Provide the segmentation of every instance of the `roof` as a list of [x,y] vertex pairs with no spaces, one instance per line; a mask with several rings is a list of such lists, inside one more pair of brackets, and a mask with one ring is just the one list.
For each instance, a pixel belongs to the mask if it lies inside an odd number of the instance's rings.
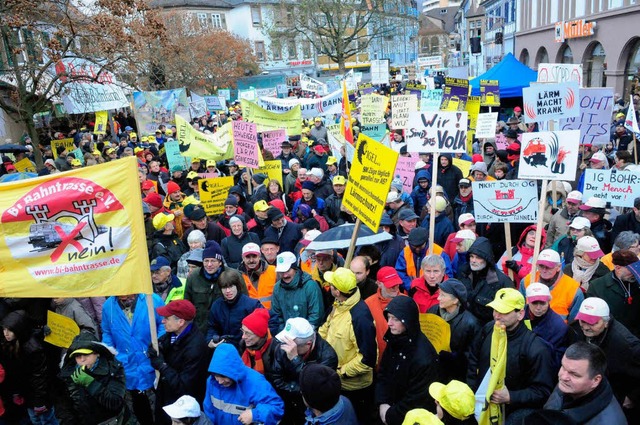
[[531,82],[537,81],[537,72],[518,61],[513,54],[509,53],[502,58],[502,61],[491,68],[485,73],[474,79],[470,80],[470,84],[472,88],[472,95],[480,96],[480,80],[499,80],[500,98],[506,98],[521,97],[523,87],[529,87]]
[[[457,5],[452,7],[444,7],[435,9],[430,11],[425,14],[426,16],[440,20],[444,22],[443,30],[447,33],[451,33],[455,31],[455,16],[459,8]],[[440,11],[447,9],[447,13],[441,14]]]
[[165,8],[186,7],[209,8],[222,8],[231,9],[237,5],[238,1],[230,0],[151,0],[149,3],[150,7],[155,8]]

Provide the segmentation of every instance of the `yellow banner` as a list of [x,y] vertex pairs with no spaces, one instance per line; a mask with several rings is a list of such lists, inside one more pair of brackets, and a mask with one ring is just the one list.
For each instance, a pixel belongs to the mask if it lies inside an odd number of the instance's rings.
[[27,158],[23,158],[23,159],[15,163],[14,164],[14,165],[19,172],[36,172],[36,170],[31,161]]
[[503,388],[505,384],[507,356],[507,337],[505,327],[496,321],[492,336],[490,356],[490,365],[491,375],[486,390],[485,402],[477,425],[491,425],[504,423],[504,404],[499,404],[491,403],[490,398],[494,391]]
[[180,146],[180,153],[184,156],[195,158],[210,159],[217,161],[233,157],[233,148],[231,128],[231,123],[226,124],[213,134],[206,134],[195,130],[182,116],[175,114],[176,130],[176,137]]
[[254,170],[254,174],[262,173],[268,176],[268,180],[276,179],[283,186],[282,175],[282,162],[279,160],[272,160],[270,161],[264,161],[264,165]]
[[107,163],[57,174],[0,185],[0,282],[0,297],[83,297],[151,293],[151,281],[137,169],[137,158],[131,157]]
[[290,110],[284,113],[279,113],[268,111],[255,103],[245,99],[241,99],[242,114],[245,121],[257,124],[257,131],[260,132],[285,128],[288,136],[300,135],[302,127],[302,117],[300,105],[297,105]]
[[95,113],[95,121],[93,134],[101,134],[103,135],[106,134],[106,131],[108,119],[108,111],[99,111]]
[[47,313],[47,326],[51,329],[51,333],[44,338],[44,341],[59,347],[68,348],[71,344],[73,340],[80,332],[79,327],[74,320],[63,315],[58,314],[49,310]]
[[457,158],[453,157],[453,165],[454,165],[459,168],[462,172],[463,177],[467,178],[468,177],[470,173],[470,169],[472,164],[471,161],[464,160]]
[[228,196],[229,189],[234,185],[233,177],[217,177],[215,178],[211,178],[201,179],[198,181],[199,185],[200,201],[206,213],[210,215],[220,214],[224,212],[224,203]]
[[57,147],[62,146],[64,146],[68,152],[72,152],[75,148],[74,141],[73,143],[73,138],[66,138],[64,139],[52,140],[51,143],[52,152],[55,159],[57,159],[58,156],[57,151]]
[[437,352],[445,351],[450,352],[451,329],[449,323],[439,316],[431,313],[421,313],[419,317],[421,331],[425,334],[434,347]]
[[343,200],[343,205],[352,212],[368,227],[374,232],[378,231],[379,225],[385,206],[386,199],[398,158],[398,152],[386,147],[380,143],[361,133],[358,139]]

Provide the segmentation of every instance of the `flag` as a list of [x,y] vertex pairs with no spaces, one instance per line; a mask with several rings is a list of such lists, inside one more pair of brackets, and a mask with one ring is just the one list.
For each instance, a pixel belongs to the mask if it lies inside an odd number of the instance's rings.
[[0,297],[84,297],[152,293],[151,280],[136,157],[129,157],[107,163],[12,183],[0,184],[0,279],[3,283],[0,289]]
[[504,405],[500,404],[491,403],[490,398],[495,390],[503,388],[505,384],[507,353],[507,338],[505,326],[496,321],[492,335],[490,355],[490,364],[488,384],[483,391],[479,388],[476,394],[476,401],[478,398],[478,393],[483,392],[482,409],[478,421],[478,425],[502,425],[504,422]]
[[340,127],[340,131],[345,140],[352,145],[354,144],[353,135],[351,125],[351,116],[349,99],[345,80],[342,83],[343,92],[342,105],[342,109]]
[[177,114],[175,115],[176,131],[175,139],[179,142],[180,151],[181,155],[197,158],[216,160],[220,160],[233,157],[233,148],[231,128],[231,122],[221,126],[214,134],[207,134],[200,132],[192,127],[187,120]]
[[627,113],[625,120],[625,128],[632,132],[636,134],[640,133],[640,131],[636,117],[635,110],[633,102],[633,95],[630,96],[630,101]]

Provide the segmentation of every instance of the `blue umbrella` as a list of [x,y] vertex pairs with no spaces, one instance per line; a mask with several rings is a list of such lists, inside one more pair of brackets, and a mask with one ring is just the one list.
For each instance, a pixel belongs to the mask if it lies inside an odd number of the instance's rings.
[[39,176],[35,173],[29,172],[17,172],[19,173],[6,174],[1,177],[0,178],[0,183],[14,182],[15,181],[27,179],[36,177]]
[[[343,225],[335,227],[324,232],[315,238],[306,249],[317,251],[317,250],[338,249],[349,248],[355,224],[344,224]],[[391,234],[381,231],[374,233],[367,227],[363,225],[359,229],[356,242],[356,246],[370,245],[392,239]]]

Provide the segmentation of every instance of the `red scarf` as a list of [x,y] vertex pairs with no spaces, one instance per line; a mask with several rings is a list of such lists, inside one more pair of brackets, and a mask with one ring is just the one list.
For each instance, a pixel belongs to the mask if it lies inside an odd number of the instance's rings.
[[264,365],[262,357],[271,344],[272,338],[268,336],[267,340],[261,348],[257,350],[252,350],[248,348],[243,352],[242,359],[244,364],[249,367],[264,375]]

